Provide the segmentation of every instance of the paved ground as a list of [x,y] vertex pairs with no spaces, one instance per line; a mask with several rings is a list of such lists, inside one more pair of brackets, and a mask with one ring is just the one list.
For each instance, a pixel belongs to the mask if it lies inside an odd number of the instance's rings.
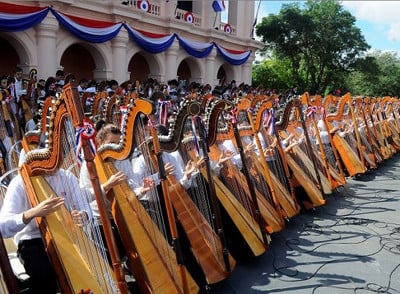
[[212,293],[291,293],[400,293],[400,155],[396,155],[378,168],[356,179],[349,180],[345,187],[333,195],[328,196],[326,205],[308,213],[302,213],[291,220],[283,231],[272,236],[272,242],[267,252],[259,257],[239,262],[231,276],[219,284],[212,287]]

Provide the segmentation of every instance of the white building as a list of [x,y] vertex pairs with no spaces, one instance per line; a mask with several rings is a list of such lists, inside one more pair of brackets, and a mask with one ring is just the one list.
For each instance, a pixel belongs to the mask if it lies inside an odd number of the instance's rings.
[[[120,1],[116,0],[60,0],[58,1],[13,1],[0,3],[0,22],[4,24],[1,14],[8,13],[16,18],[25,16],[25,14],[17,14],[16,4],[23,5],[31,7],[40,7],[48,11],[45,17],[37,24],[26,29],[12,32],[0,25],[0,75],[10,75],[16,65],[22,67],[25,75],[33,68],[38,69],[38,78],[46,78],[54,75],[58,69],[64,70],[65,74],[73,73],[78,80],[84,77],[89,79],[102,80],[114,79],[121,83],[129,79],[142,81],[151,78],[164,82],[174,78],[203,84],[218,85],[221,79],[251,84],[251,70],[256,51],[263,45],[252,38],[255,7],[255,1],[249,0],[225,1],[227,18],[227,22],[221,22],[221,12],[216,13],[212,7],[212,0],[183,1],[167,0]],[[91,42],[72,32],[60,21],[64,17],[74,28],[91,31],[93,27],[102,27],[95,21],[108,22],[116,27],[121,26],[116,35],[104,42]],[[166,49],[158,53],[153,53],[133,39],[129,27],[147,37],[146,41],[157,47],[156,52],[161,50],[157,44],[171,36],[171,42]],[[204,57],[200,58],[188,53],[181,41],[193,49],[199,49],[198,53],[204,53],[206,49],[205,45],[210,44],[212,50]],[[245,58],[236,65],[223,55],[225,51]],[[90,26],[79,25],[79,19]],[[152,39],[148,33],[155,34]],[[72,19],[67,16],[77,17]]]

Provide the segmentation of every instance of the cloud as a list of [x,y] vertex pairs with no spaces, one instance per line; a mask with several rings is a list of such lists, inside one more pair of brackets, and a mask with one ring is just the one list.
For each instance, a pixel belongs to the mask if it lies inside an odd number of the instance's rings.
[[389,41],[400,41],[400,21],[398,13],[400,10],[400,1],[343,1],[342,4],[344,8],[350,11],[358,20],[362,21],[366,21],[377,26],[383,33]]
[[396,1],[343,1],[342,4],[347,9],[358,19],[366,20],[378,24],[389,24],[395,21],[397,22],[399,21],[398,12],[400,8],[400,2]]
[[388,39],[393,42],[400,41],[400,22],[396,22],[398,23],[392,24],[391,23],[390,28],[388,32]]

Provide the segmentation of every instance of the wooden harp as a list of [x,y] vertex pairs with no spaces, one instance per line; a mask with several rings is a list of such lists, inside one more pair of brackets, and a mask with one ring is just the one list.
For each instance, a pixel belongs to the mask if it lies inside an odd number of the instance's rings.
[[[141,293],[193,293],[198,291],[197,285],[185,267],[178,263],[177,256],[162,232],[137,197],[129,183],[125,182],[115,187],[110,191],[108,196],[113,202],[113,208],[112,213],[128,255],[129,260]],[[136,147],[141,144],[146,144],[146,141],[138,141],[135,136],[140,125],[141,116],[151,115],[154,110],[151,102],[143,99],[131,99],[127,105],[127,113],[122,124],[124,126],[122,139],[119,145],[107,144],[99,148],[95,159],[101,182],[105,182],[107,178],[118,171],[114,161],[124,161],[129,160]]]
[[[96,293],[115,293],[119,290],[123,293],[127,293],[125,285],[120,276],[112,271],[105,258],[98,249],[99,245],[95,242],[91,234],[91,221],[88,221],[84,229],[74,224],[71,218],[70,211],[74,209],[79,209],[86,207],[90,197],[77,188],[80,184],[75,176],[79,174],[76,163],[74,150],[75,140],[75,126],[82,120],[80,102],[73,99],[71,85],[67,83],[61,96],[52,106],[48,134],[48,144],[46,148],[32,150],[27,152],[26,159],[20,168],[20,172],[30,201],[33,206],[44,200],[51,195],[60,196],[64,194],[67,204],[56,212],[37,220],[46,248],[57,275],[62,292],[74,294],[89,289]],[[73,199],[68,195],[74,195]]]
[[[298,146],[298,142],[296,138],[296,143],[292,144],[288,142],[289,149],[285,148],[286,152],[285,157],[288,164],[297,183],[293,186],[302,186],[306,193],[310,201],[303,201],[303,203],[307,208],[320,206],[325,204],[325,200],[323,196],[322,183],[321,185],[319,174],[316,170],[316,167],[312,158],[310,159],[309,155],[313,155],[309,142],[307,142],[309,139],[306,133],[303,138],[307,141],[302,143],[305,151]],[[278,120],[275,125],[275,131],[281,140],[287,140],[291,136],[296,137],[295,128],[298,127],[306,132],[303,124],[302,113],[300,106],[300,100],[297,98],[291,98],[282,108],[278,110]]]
[[[204,274],[208,284],[214,284],[221,281],[226,278],[234,268],[236,263],[226,248],[222,225],[220,218],[220,213],[215,198],[212,198],[212,193],[207,193],[207,188],[203,183],[198,186],[199,189],[203,189],[203,193],[196,193],[198,203],[202,203],[202,206],[208,207],[207,211],[201,211],[183,187],[171,176],[167,176],[169,183],[168,187],[172,205],[179,221],[182,225],[188,238],[193,253]],[[199,103],[195,99],[183,101],[177,113],[173,118],[173,123],[170,129],[171,136],[167,137],[163,136],[158,136],[161,150],[165,152],[181,151],[180,155],[183,160],[188,157],[185,148],[182,144],[183,133],[188,131],[185,127],[186,120],[198,117],[202,114],[202,109]],[[206,179],[211,186],[212,180],[207,175]],[[191,158],[196,162],[199,158]],[[195,122],[192,127],[197,128]],[[206,195],[211,195],[209,200]]]

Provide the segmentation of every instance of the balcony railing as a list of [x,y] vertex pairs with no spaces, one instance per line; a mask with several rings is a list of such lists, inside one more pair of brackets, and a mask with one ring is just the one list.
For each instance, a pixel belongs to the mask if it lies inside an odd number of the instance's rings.
[[[161,15],[160,10],[161,12],[160,5],[159,5],[149,2],[149,7],[147,11],[147,13],[149,13],[153,15],[159,16]],[[132,8],[140,11],[141,10],[145,11],[141,8],[140,8],[138,3],[142,1],[121,1],[121,4],[132,7]]]
[[[178,9],[176,9],[175,14],[176,19],[178,19],[184,22],[188,22],[189,21],[185,20],[185,15],[186,17],[187,13],[191,13],[189,12],[184,10]],[[196,26],[201,26],[201,16],[198,15],[192,12],[191,11],[192,18],[193,16],[192,23]]]

